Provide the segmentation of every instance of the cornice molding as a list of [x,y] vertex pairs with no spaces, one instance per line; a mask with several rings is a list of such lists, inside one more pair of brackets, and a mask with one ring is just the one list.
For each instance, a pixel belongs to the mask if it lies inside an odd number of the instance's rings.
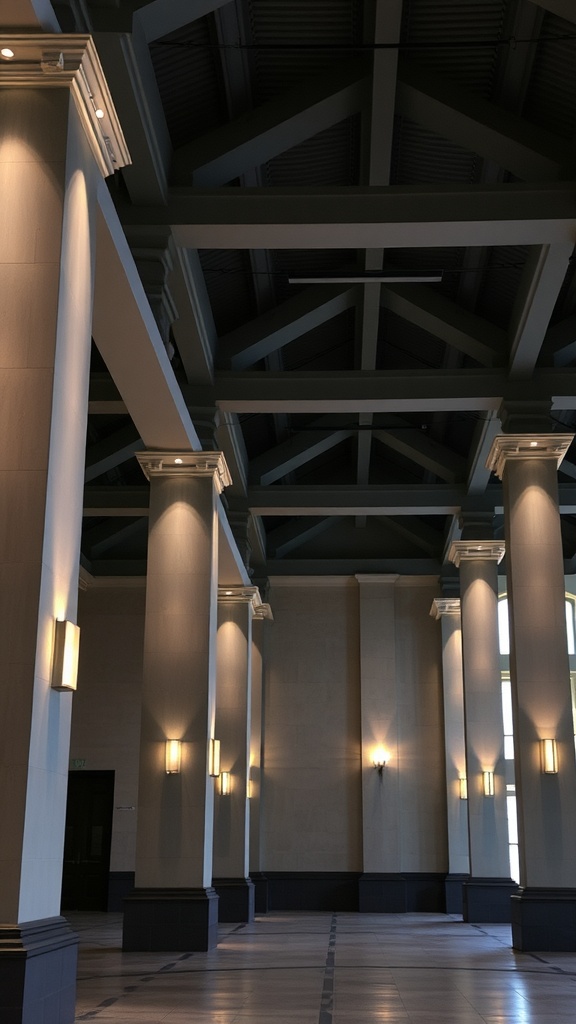
[[503,541],[485,540],[478,540],[462,541],[453,541],[448,553],[448,560],[453,563],[456,567],[460,567],[462,561],[480,560],[485,561],[495,561],[500,564],[505,553],[505,544]]
[[102,175],[106,178],[118,169],[130,164],[131,160],[122,130],[93,40],[90,35],[56,34],[2,34],[2,45],[13,50],[15,56],[9,60],[0,60],[0,87],[32,88],[66,88],[71,92],[90,145]]
[[455,615],[460,616],[461,612],[461,602],[460,598],[434,598],[430,611],[430,615],[438,621],[443,615]]

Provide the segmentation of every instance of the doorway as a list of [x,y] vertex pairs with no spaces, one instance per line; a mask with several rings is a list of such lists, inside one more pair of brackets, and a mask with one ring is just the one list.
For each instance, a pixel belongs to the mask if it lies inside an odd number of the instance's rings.
[[62,889],[62,911],[107,911],[114,790],[114,771],[83,771],[69,772],[65,836]]

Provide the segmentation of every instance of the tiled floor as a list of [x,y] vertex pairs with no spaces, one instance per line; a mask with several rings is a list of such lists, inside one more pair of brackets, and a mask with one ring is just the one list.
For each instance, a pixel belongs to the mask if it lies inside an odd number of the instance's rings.
[[510,949],[510,928],[504,925],[468,925],[457,918],[431,914],[383,915],[273,913],[249,925],[222,926],[218,948],[208,953],[139,954],[121,952],[121,915],[68,915],[81,937],[76,1022],[94,1021],[100,1024],[298,1024],[510,1024],[576,1024],[576,953],[519,954]]

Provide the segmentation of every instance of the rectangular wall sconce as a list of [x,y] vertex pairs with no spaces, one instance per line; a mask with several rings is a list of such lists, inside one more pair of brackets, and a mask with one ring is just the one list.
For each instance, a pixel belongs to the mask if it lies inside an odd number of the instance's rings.
[[182,745],[180,740],[166,740],[165,751],[165,769],[167,774],[175,774],[180,773],[181,765],[181,749]]
[[555,774],[558,772],[557,749],[557,744],[554,738],[540,739],[541,763],[541,772],[544,774]]
[[230,795],[231,791],[231,773],[227,771],[222,771],[220,774],[220,793],[222,796],[226,796]]
[[77,685],[80,628],[72,622],[65,620],[55,620],[55,626],[51,681],[51,688],[61,691],[76,691]]
[[494,785],[494,771],[490,770],[486,770],[482,772],[483,786],[483,793],[485,797],[493,797],[495,792]]
[[459,796],[460,800],[467,800],[468,796],[467,785],[467,780],[466,776],[461,776],[459,779]]
[[216,739],[210,739],[209,758],[209,775],[212,777],[218,777],[220,774],[220,741]]

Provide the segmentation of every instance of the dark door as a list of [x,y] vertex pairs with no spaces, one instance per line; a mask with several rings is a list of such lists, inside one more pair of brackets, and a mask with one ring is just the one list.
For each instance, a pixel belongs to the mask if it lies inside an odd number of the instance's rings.
[[107,907],[114,790],[114,771],[74,771],[69,773],[62,889],[62,910],[106,911]]

